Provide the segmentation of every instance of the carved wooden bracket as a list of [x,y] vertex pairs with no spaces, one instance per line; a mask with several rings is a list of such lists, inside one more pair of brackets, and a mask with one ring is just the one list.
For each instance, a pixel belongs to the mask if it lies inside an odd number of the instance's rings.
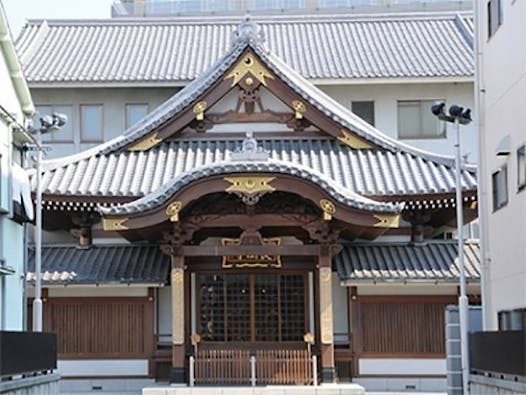
[[343,229],[332,224],[324,220],[320,219],[309,223],[302,227],[308,232],[311,239],[321,244],[331,244],[336,242],[340,238],[340,234]]

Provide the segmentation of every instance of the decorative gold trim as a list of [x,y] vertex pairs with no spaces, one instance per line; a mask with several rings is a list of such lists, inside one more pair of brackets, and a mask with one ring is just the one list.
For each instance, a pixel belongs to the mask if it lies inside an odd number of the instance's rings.
[[260,83],[266,86],[266,82],[265,78],[274,79],[274,76],[255,58],[253,54],[249,53],[241,58],[229,74],[225,76],[225,80],[233,77],[232,85],[230,86],[235,86],[240,80],[244,78],[246,74],[250,72]]
[[[281,256],[277,255],[234,255],[232,256],[222,256],[222,268],[228,268],[226,269],[235,268],[282,268]],[[242,240],[239,238],[221,238],[221,246],[236,245],[240,245]],[[263,244],[266,245],[273,245],[280,246],[282,241],[278,236],[274,238],[262,238]]]
[[166,215],[169,217],[171,222],[178,222],[179,220],[179,213],[182,207],[182,203],[179,201],[174,201],[168,205],[165,211]]
[[206,110],[207,106],[207,102],[205,101],[200,101],[194,105],[193,110],[194,114],[196,114],[196,120],[200,121],[204,120],[204,111]]
[[182,268],[172,268],[171,275],[172,299],[172,343],[177,345],[184,344],[184,272]]
[[133,145],[128,148],[129,151],[144,151],[149,149],[161,142],[163,140],[157,138],[159,132],[155,132],[155,133],[137,142]]
[[372,148],[375,146],[370,143],[355,135],[355,134],[348,131],[344,129],[341,129],[342,136],[338,137],[338,140],[352,148],[357,149],[363,149]]
[[323,267],[319,269],[319,272],[320,318],[320,322],[321,342],[324,344],[333,344],[333,333],[332,288],[332,271],[330,267]]
[[103,218],[103,229],[106,231],[114,231],[125,230],[129,229],[128,227],[123,224],[129,220],[129,218],[126,218],[120,217],[118,218]]
[[380,221],[376,223],[375,222],[374,227],[387,228],[398,228],[399,226],[400,215],[398,214],[377,214],[373,216]]
[[275,188],[269,185],[267,185],[277,177],[261,176],[232,176],[230,177],[224,177],[224,180],[233,184],[224,190],[227,192],[238,192],[250,195],[253,195],[262,192],[271,192],[275,191]]
[[331,220],[336,211],[335,205],[330,201],[326,199],[321,199],[320,202],[320,206],[324,213],[323,219],[329,221],[327,220]]
[[303,117],[303,115],[306,111],[306,107],[304,103],[302,101],[298,100],[293,100],[292,102],[292,106],[295,111],[295,118],[298,119],[302,119]]

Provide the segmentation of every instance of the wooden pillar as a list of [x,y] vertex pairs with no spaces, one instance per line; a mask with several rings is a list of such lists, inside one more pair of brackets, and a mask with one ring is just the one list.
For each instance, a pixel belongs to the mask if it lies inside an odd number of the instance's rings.
[[175,383],[186,383],[185,358],[185,307],[184,298],[185,294],[184,273],[184,256],[172,255],[171,259],[172,261],[171,281],[172,293],[172,364],[170,372],[170,382]]
[[357,287],[353,286],[350,291],[351,328],[352,338],[351,343],[352,351],[351,374],[353,378],[359,375],[359,357],[363,350],[363,327],[361,317],[361,311],[362,307],[357,292]]
[[325,384],[335,382],[335,366],[334,355],[333,332],[332,277],[331,258],[329,248],[321,248],[318,262],[319,278],[319,315],[321,345],[320,346],[321,354],[322,380]]

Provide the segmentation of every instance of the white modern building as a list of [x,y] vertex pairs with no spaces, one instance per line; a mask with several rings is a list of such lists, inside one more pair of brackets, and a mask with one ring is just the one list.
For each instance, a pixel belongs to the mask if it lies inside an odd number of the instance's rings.
[[33,219],[33,208],[30,195],[28,176],[23,168],[24,163],[24,145],[33,140],[25,130],[34,111],[32,99],[16,54],[4,12],[0,4],[0,84],[1,88],[0,93],[0,330],[24,330],[25,293],[24,280],[26,253],[25,221]]
[[[476,19],[479,48],[477,90],[477,96],[480,115],[479,121],[480,157],[480,215],[482,223],[482,255],[485,265],[483,288],[483,299],[485,306],[485,330],[498,332],[487,334],[487,339],[494,335],[498,349],[495,356],[507,353],[506,360],[522,362],[518,372],[507,366],[495,364],[493,370],[505,379],[486,382],[490,391],[497,391],[497,387],[505,388],[515,393],[523,393],[526,387],[514,385],[523,382],[526,376],[524,338],[526,323],[526,244],[526,115],[524,111],[526,104],[526,39],[526,27],[524,23],[526,16],[526,3],[521,1],[503,0],[491,0],[479,5]],[[514,335],[506,331],[522,331],[522,335]],[[481,382],[480,376],[472,376],[477,383]],[[512,341],[509,336],[520,336]],[[481,348],[482,352],[488,353],[488,349]],[[484,345],[490,347],[491,341]]]

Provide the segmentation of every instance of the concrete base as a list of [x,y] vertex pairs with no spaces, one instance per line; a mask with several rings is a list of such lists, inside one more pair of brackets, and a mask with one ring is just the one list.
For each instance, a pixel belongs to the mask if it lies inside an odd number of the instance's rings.
[[322,382],[327,383],[335,383],[336,379],[336,376],[335,367],[323,367],[322,370]]
[[170,370],[170,378],[169,376],[170,383],[177,384],[186,384],[187,380],[186,379],[185,368],[183,367],[171,367]]
[[143,388],[146,387],[155,385],[155,381],[153,379],[145,378],[124,378],[104,379],[100,378],[72,379],[64,379],[63,377],[59,384],[61,394],[75,395],[88,394],[104,394],[111,393],[112,395],[127,394],[140,394]]
[[60,375],[56,374],[47,374],[45,375],[41,375],[30,377],[14,379],[9,381],[0,382],[0,393],[4,395],[53,395],[59,393],[59,385]]
[[523,381],[515,381],[480,375],[471,374],[470,379],[470,390],[472,394],[483,395],[513,395],[526,394],[526,376],[519,377]]
[[323,384],[318,386],[280,386],[232,387],[181,387],[177,386],[144,388],[141,395],[365,395],[365,389],[361,386],[357,384]]

